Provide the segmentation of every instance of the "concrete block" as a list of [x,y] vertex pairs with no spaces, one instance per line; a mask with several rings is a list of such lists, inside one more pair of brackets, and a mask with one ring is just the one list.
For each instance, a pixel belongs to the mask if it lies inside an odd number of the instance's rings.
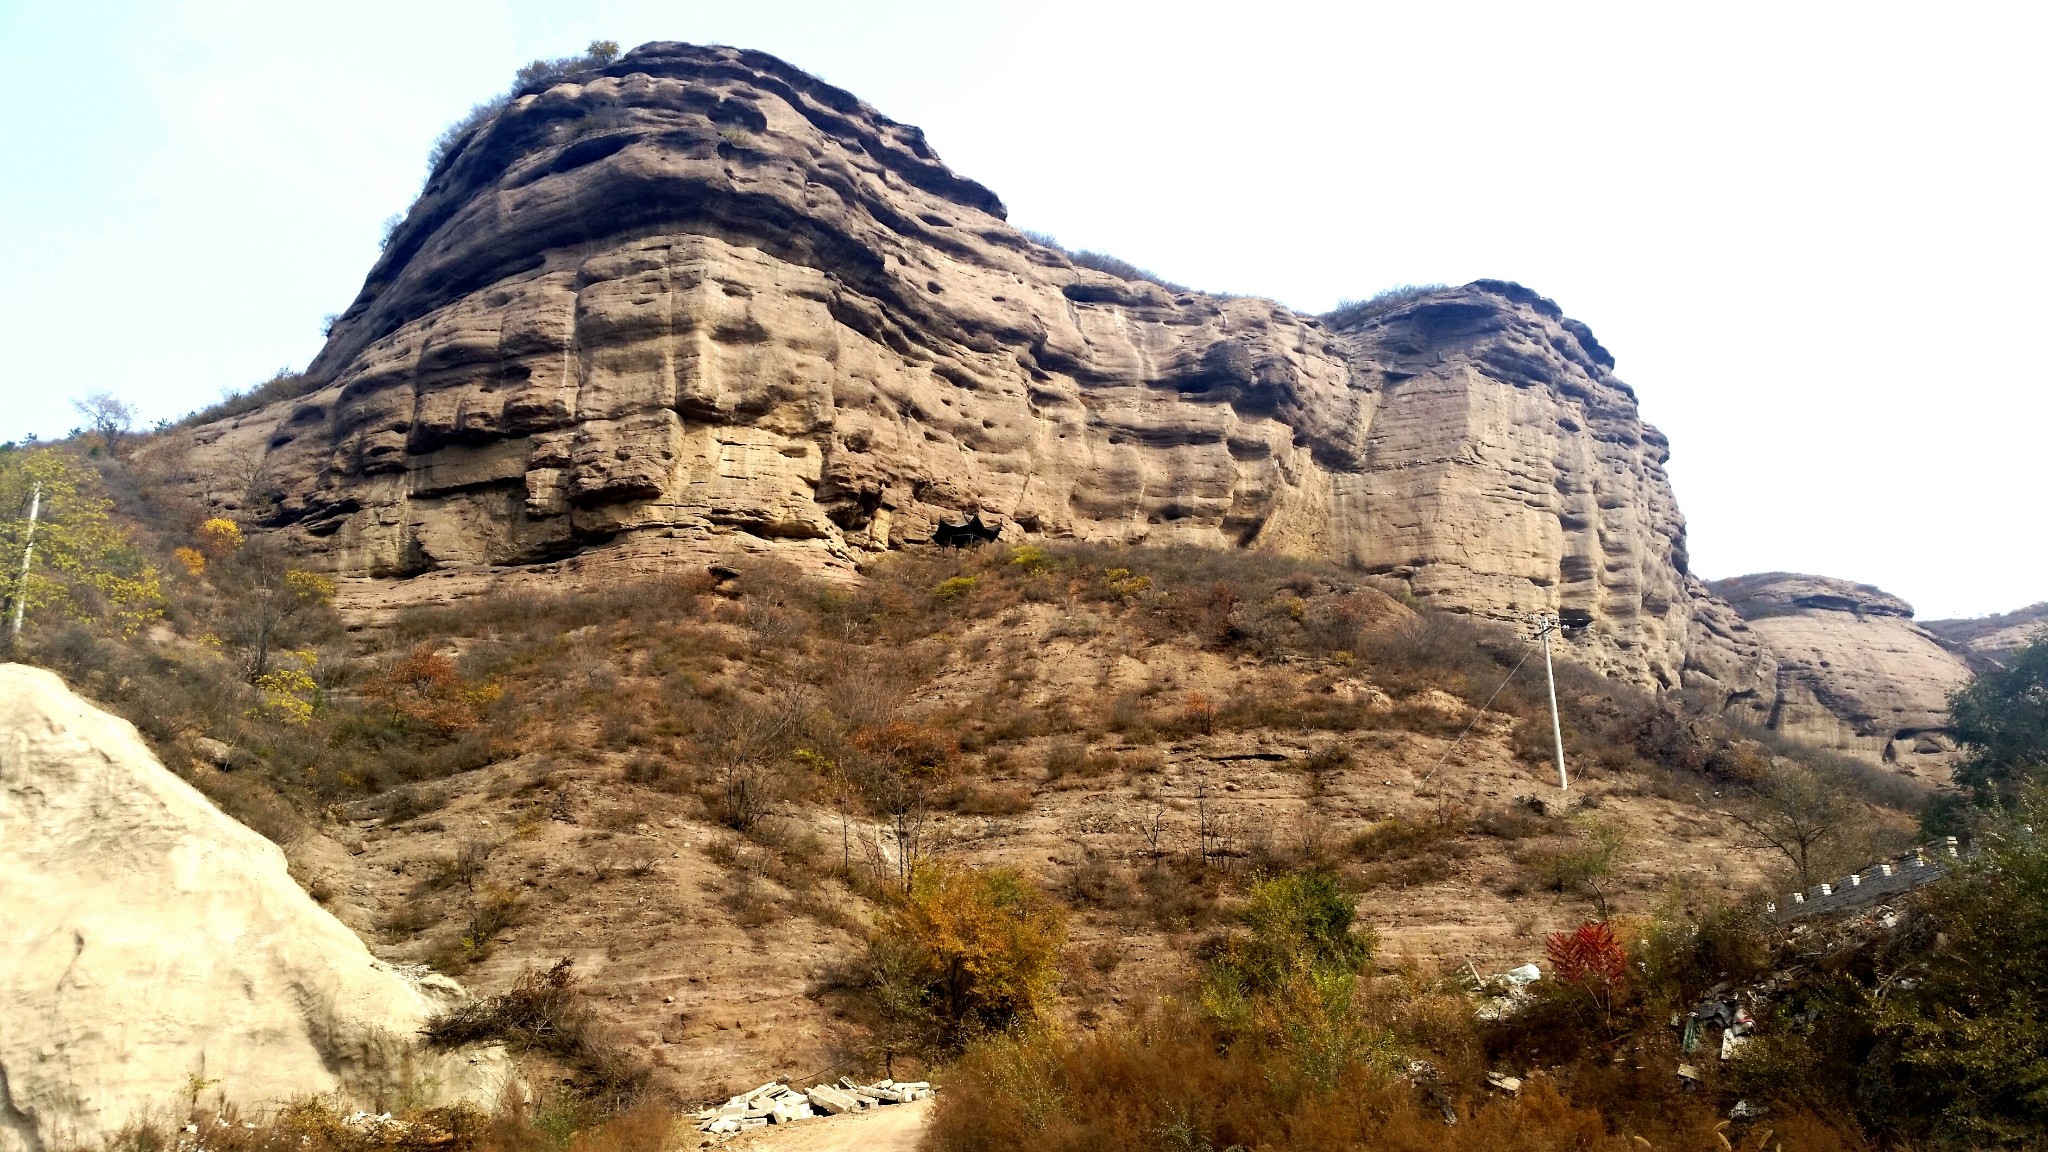
[[818,1085],[806,1091],[805,1096],[808,1103],[814,1108],[828,1115],[838,1115],[859,1111],[860,1105],[857,1098],[838,1088],[828,1085]]

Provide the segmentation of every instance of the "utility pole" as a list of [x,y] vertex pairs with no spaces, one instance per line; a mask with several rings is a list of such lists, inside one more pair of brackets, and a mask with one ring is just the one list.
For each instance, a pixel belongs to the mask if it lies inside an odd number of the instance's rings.
[[1555,615],[1537,614],[1531,621],[1543,643],[1555,752],[1561,791],[1568,791],[1568,784],[1551,655],[1551,635],[1560,628],[1560,621]]
[[24,553],[10,630],[10,642],[17,641],[23,624],[33,546],[33,537],[39,514],[40,500],[40,481],[32,488],[32,498],[27,527],[24,538]]

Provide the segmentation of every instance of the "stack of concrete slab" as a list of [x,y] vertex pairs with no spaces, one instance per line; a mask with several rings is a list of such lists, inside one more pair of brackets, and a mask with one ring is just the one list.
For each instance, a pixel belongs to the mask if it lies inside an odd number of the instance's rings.
[[780,1081],[765,1084],[749,1092],[731,1097],[725,1104],[700,1111],[696,1117],[700,1131],[716,1134],[734,1133],[747,1129],[811,1118],[817,1115],[803,1095]]
[[822,1083],[800,1090],[782,1081],[769,1082],[749,1092],[731,1097],[725,1104],[704,1109],[695,1115],[699,1131],[715,1135],[727,1135],[753,1128],[828,1115],[848,1114],[884,1105],[913,1102],[933,1095],[933,1088],[927,1081],[901,1082],[886,1079],[865,1085],[844,1077],[836,1083]]
[[866,1101],[871,1105],[884,1104],[909,1103],[932,1095],[932,1089],[929,1083],[924,1081],[900,1082],[885,1079],[869,1085],[861,1085],[844,1078],[839,1082],[844,1089]]
[[1959,862],[1974,855],[1978,845],[1970,845],[1966,851],[1956,837],[1947,837],[1943,843],[1921,847],[1914,851],[1803,892],[1790,893],[1786,902],[1767,904],[1767,911],[1780,923],[1853,910],[1875,904],[1930,884],[1949,874]]

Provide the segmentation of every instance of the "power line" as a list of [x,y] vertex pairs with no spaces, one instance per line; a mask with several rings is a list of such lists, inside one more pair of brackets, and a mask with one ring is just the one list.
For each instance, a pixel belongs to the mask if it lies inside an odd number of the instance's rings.
[[[1464,729],[1448,748],[1441,758],[1418,783],[1418,787],[1427,783],[1444,764],[1466,736],[1490,707],[1532,652],[1525,649],[1522,657]],[[1534,642],[1532,638],[1525,641],[1525,645]]]

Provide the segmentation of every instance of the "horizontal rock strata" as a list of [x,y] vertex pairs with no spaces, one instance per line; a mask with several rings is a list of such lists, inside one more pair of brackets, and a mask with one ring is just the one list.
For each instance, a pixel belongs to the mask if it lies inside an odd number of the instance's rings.
[[452,148],[312,365],[304,397],[182,434],[174,445],[190,483],[259,517],[339,573],[392,578],[460,567],[530,565],[627,544],[659,566],[764,550],[828,574],[903,545],[1025,536],[1255,548],[1334,561],[1404,582],[1421,602],[1505,619],[1538,610],[1562,613],[1588,663],[1652,687],[1691,686],[1739,700],[1768,693],[1770,664],[1753,637],[1688,574],[1682,521],[1663,468],[1668,449],[1590,331],[1526,288],[1489,280],[1323,321],[1259,299],[1207,295],[1093,270],[1011,228],[995,194],[946,170],[917,131],[761,53],[655,42],[607,66],[524,92]]

